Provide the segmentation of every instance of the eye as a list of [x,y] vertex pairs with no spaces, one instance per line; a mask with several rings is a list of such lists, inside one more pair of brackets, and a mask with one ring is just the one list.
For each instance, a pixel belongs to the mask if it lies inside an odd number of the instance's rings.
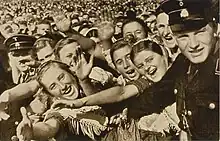
[[143,67],[143,64],[138,64],[140,65],[137,65],[138,70],[139,69]]
[[58,76],[58,80],[63,80],[65,76],[64,75],[63,73]]
[[45,59],[46,58],[47,58],[51,57],[53,53],[46,55]]
[[195,31],[195,35],[197,35],[201,33],[204,33],[206,30],[206,28],[203,28],[201,29],[196,32]]
[[157,25],[158,30],[159,29],[162,29],[166,27],[164,26],[166,25],[161,24]]
[[127,54],[126,57],[126,59],[130,60],[130,54]]
[[67,54],[66,57],[68,58],[72,58],[73,54],[71,53],[69,54]]
[[152,57],[148,57],[145,61],[148,63],[152,62],[154,58]]
[[49,86],[50,91],[51,90],[55,89],[56,85],[57,84],[53,83]]
[[138,29],[135,33],[139,34],[143,33],[139,30]]
[[188,38],[188,35],[184,34],[180,35],[179,36],[178,34],[177,39],[182,40]]
[[118,65],[122,64],[122,60],[120,59],[116,61],[116,64],[120,64]]

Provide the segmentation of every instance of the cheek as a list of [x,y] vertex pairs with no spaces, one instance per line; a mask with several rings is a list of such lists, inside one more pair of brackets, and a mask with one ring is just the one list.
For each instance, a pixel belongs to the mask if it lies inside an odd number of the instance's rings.
[[183,51],[186,49],[188,42],[187,40],[179,40],[177,39],[176,41],[180,50]]
[[116,65],[117,70],[121,71],[120,72],[124,70],[122,65]]

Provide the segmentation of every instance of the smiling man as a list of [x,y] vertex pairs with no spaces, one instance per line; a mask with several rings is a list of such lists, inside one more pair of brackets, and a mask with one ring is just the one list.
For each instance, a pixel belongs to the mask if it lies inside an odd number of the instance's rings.
[[130,57],[130,55],[132,48],[127,42],[122,39],[114,43],[112,48],[110,52],[111,56],[111,57],[116,68],[125,79],[127,79],[127,81],[137,80],[140,76],[140,75],[132,64]]
[[157,26],[158,33],[160,36],[163,42],[163,46],[167,49],[169,57],[173,60],[171,61],[175,61],[176,57],[178,56],[180,52],[177,45],[176,41],[171,30],[168,21],[169,23],[169,17],[165,12],[164,13],[160,7],[158,8],[156,13],[157,17],[156,22],[157,20],[156,28]]

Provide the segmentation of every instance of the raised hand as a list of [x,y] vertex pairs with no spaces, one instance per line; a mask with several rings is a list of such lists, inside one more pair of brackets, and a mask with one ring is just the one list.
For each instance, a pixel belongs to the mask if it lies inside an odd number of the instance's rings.
[[88,63],[87,62],[83,53],[81,49],[79,48],[77,48],[76,53],[77,57],[76,62],[75,72],[78,78],[82,81],[86,79],[90,73],[92,69],[94,57],[92,54],[90,57],[90,59]]
[[34,135],[33,130],[33,126],[29,117],[25,108],[23,107],[22,106],[20,110],[21,112],[22,118],[23,118],[21,122],[19,124],[16,130],[17,136],[19,140],[20,141],[30,141],[32,140]]
[[123,113],[119,113],[111,117],[110,118],[109,123],[107,124],[112,125],[117,125],[124,126],[125,127],[127,123],[127,118],[128,120],[127,116],[128,118],[128,109],[126,108],[121,112]]
[[113,23],[113,20],[114,14],[113,10],[107,9],[106,8],[102,10],[101,13],[101,22],[102,23],[98,24],[98,34],[99,38],[101,41],[110,40],[113,36],[115,32],[115,27]]

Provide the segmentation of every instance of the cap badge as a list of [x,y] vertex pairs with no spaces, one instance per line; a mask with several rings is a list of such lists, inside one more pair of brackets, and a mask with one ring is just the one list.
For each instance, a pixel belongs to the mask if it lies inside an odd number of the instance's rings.
[[179,6],[181,6],[181,8],[184,4],[182,0],[179,2]]
[[187,9],[183,9],[180,14],[181,19],[182,18],[185,18],[189,16],[189,11],[188,13]]
[[13,40],[16,41],[17,41],[17,38],[19,37],[13,37]]
[[20,45],[20,43],[15,43],[15,47],[19,47]]

